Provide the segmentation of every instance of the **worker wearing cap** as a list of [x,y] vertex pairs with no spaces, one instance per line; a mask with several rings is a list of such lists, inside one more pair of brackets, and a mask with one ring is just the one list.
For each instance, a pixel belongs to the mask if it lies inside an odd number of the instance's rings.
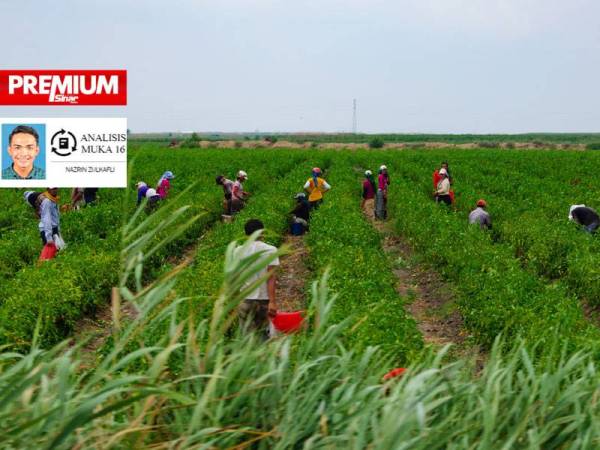
[[476,208],[469,215],[469,224],[479,224],[481,229],[492,229],[491,215],[486,210],[487,204],[485,200],[481,199],[476,202]]
[[322,202],[324,193],[331,189],[331,186],[322,178],[320,176],[322,173],[320,168],[316,167],[312,169],[311,178],[308,179],[304,185],[304,189],[310,194],[308,200],[312,208],[316,209]]
[[579,205],[571,205],[569,213],[569,220],[574,222],[582,226],[584,230],[590,233],[594,233],[600,225],[600,218],[597,212],[593,209],[583,204]]
[[385,220],[387,217],[387,209],[388,187],[390,183],[390,178],[388,172],[387,166],[381,165],[378,172],[378,186],[376,195],[375,208],[375,217],[380,220]]
[[434,192],[434,196],[437,203],[442,202],[448,205],[452,204],[450,193],[450,184],[447,173],[446,169],[443,168],[438,171],[440,179],[438,183]]
[[237,174],[236,180],[233,184],[232,188],[231,211],[233,213],[239,212],[245,206],[245,202],[250,194],[244,191],[242,182],[245,182],[248,178],[247,172],[240,170]]
[[372,220],[375,216],[375,197],[377,189],[377,185],[374,177],[371,170],[366,170],[364,174],[365,177],[363,181],[362,188],[362,196],[361,207],[367,216]]

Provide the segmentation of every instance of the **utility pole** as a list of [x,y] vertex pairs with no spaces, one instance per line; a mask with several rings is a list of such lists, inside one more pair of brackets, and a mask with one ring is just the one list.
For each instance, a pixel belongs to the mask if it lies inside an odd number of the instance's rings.
[[357,107],[356,99],[353,99],[353,115],[352,130],[353,134],[356,134],[357,132],[357,122],[356,105]]

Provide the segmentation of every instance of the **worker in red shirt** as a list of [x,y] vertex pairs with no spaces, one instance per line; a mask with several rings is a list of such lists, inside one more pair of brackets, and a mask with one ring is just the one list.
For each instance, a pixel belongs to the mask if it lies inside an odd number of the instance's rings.
[[378,188],[376,194],[376,202],[375,217],[380,220],[385,220],[387,217],[387,207],[388,191],[388,187],[390,183],[390,179],[386,165],[381,165],[378,172]]
[[377,189],[377,184],[375,180],[371,170],[366,170],[364,174],[365,178],[362,185],[363,190],[362,195],[361,207],[365,213],[370,219],[374,219],[375,215],[375,197]]

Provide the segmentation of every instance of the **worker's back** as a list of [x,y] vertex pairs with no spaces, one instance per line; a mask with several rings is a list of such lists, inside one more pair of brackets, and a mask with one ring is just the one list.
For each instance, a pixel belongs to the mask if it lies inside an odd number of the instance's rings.
[[491,227],[491,216],[486,210],[481,207],[477,207],[476,209],[472,211],[469,215],[469,224],[479,224],[481,228]]
[[[234,258],[239,261],[250,256],[258,253],[262,256],[258,259],[262,260],[277,252],[277,248],[261,241],[256,241],[237,247],[234,252]],[[265,282],[260,285],[253,291],[247,294],[246,299],[268,299],[267,282],[265,279]],[[250,286],[258,280],[267,274],[267,267],[263,267],[260,271],[248,278],[245,284],[245,287]],[[279,259],[276,258],[269,263],[269,266],[275,266],[279,265]]]
[[591,208],[584,206],[580,206],[572,210],[572,215],[575,220],[580,224],[586,226],[599,221],[600,219],[596,211]]
[[306,221],[309,221],[310,215],[310,205],[305,201],[303,202],[299,202],[296,206],[294,210],[292,212],[294,215],[303,219]]
[[327,184],[324,179],[318,176],[316,185],[312,178],[307,181],[309,193],[309,201],[317,201],[323,198],[323,194],[327,188]]

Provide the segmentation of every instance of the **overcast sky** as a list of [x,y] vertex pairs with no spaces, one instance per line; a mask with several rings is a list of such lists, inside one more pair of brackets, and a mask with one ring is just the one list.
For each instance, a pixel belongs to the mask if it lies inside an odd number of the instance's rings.
[[126,116],[133,131],[350,131],[352,127],[352,98],[358,99],[358,132],[555,132],[600,131],[600,0],[179,0],[0,0],[2,67],[17,69],[128,69],[128,106],[123,108],[57,107],[18,108],[0,107],[1,116]]

